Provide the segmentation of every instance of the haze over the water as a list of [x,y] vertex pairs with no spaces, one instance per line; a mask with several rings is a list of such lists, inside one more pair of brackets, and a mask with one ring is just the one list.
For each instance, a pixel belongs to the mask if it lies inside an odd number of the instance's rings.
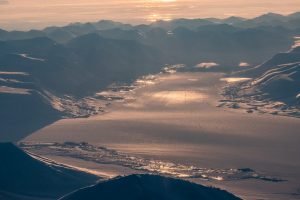
[[97,21],[103,19],[109,19],[117,21],[135,24],[142,23],[147,23],[162,19],[167,20],[178,18],[205,18],[210,17],[225,18],[229,16],[239,16],[249,18],[254,17],[269,12],[274,12],[282,14],[289,14],[298,11],[300,7],[300,0],[287,0],[283,1],[273,0],[253,0],[249,1],[243,0],[217,0],[213,1],[209,0],[111,0],[107,1],[97,0],[46,0],[0,0],[0,28],[9,30],[16,29],[23,30],[35,28],[42,28],[51,25],[63,25],[72,22],[80,22]]

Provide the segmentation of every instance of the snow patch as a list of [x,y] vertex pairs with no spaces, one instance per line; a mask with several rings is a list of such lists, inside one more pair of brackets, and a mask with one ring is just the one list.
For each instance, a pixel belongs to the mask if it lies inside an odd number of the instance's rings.
[[4,86],[0,86],[0,93],[14,94],[29,95],[30,95],[30,91],[32,90],[21,88],[16,88]]
[[195,68],[208,69],[219,66],[219,64],[214,62],[202,62],[204,63],[199,63],[199,64],[195,66]]
[[250,67],[251,65],[249,63],[245,62],[240,62],[239,67]]
[[41,58],[36,58],[32,57],[27,54],[17,54],[20,56],[27,59],[38,61],[44,62],[46,60]]

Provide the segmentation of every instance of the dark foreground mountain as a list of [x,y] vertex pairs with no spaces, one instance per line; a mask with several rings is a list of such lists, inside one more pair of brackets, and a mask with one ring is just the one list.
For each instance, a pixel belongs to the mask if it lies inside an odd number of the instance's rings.
[[98,199],[121,200],[192,200],[198,199],[205,200],[237,200],[240,199],[231,194],[225,191],[218,189],[206,187],[185,181],[171,178],[164,177],[156,175],[131,175],[126,177],[120,177],[107,181],[102,182],[92,187],[85,188],[77,191],[60,199],[61,200],[94,200]]
[[0,199],[10,200],[37,199],[55,199],[69,192],[94,183],[97,181],[98,177],[81,172],[52,163],[52,164],[43,162],[30,156],[11,143],[0,143]]

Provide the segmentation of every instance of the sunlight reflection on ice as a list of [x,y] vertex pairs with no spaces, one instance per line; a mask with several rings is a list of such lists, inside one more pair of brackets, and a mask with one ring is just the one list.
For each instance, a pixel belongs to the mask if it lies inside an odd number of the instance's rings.
[[4,86],[0,86],[0,93],[15,94],[26,95],[30,95],[31,90],[29,89],[20,88],[16,88]]
[[294,38],[295,41],[293,47],[292,48],[300,47],[300,36],[297,36],[295,37]]
[[154,98],[159,101],[162,101],[168,104],[182,104],[196,102],[202,101],[207,98],[207,95],[204,94],[199,92],[193,91],[161,91],[150,95],[152,96],[150,97]]
[[209,181],[228,181],[250,179],[255,179],[265,181],[276,182],[285,181],[283,180],[261,174],[249,168],[233,169],[222,169],[206,168],[181,164],[177,163],[167,162],[159,160],[149,159],[137,156],[130,155],[103,147],[94,146],[87,143],[79,143],[68,142],[64,143],[21,143],[20,146],[25,150],[43,156],[58,156],[69,157],[102,164],[112,164],[130,168],[136,170],[141,170],[142,172],[159,173],[157,174],[167,175],[179,178],[198,178]]
[[224,81],[228,83],[232,83],[243,82],[251,80],[251,78],[244,78],[236,77],[232,77],[230,78],[221,78],[221,81]]

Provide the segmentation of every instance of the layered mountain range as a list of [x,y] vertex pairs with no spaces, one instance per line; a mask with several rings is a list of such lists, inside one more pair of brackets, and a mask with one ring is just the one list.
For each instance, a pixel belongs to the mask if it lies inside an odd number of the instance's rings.
[[[233,65],[238,65],[240,61],[245,61],[255,65],[259,64],[267,58],[280,51],[288,50],[293,41],[292,37],[299,33],[299,28],[300,14],[296,13],[287,16],[271,13],[269,13],[253,19],[245,19],[236,17],[232,17],[225,19],[216,19],[212,18],[204,19],[179,19],[168,21],[158,21],[148,25],[138,25],[136,26],[105,20],[93,23],[75,23],[62,27],[49,27],[42,30],[32,30],[27,32],[15,31],[0,31],[0,40],[19,40],[30,39],[40,37],[46,37],[58,43],[67,43],[76,38],[85,35],[93,33],[98,35],[106,39],[129,40],[151,46],[156,50],[160,50],[163,63],[171,63],[197,64],[200,62],[210,60],[229,67]],[[218,56],[213,55],[218,54]]]
[[101,110],[101,106],[89,105],[84,98],[89,97],[115,83],[121,84],[130,83],[140,76],[159,72],[167,64],[184,64],[194,69],[193,66],[206,66],[202,63],[215,63],[213,70],[225,72],[237,70],[243,65],[256,66],[264,62],[277,53],[287,51],[294,44],[294,38],[298,36],[300,28],[300,17],[299,13],[286,16],[271,13],[252,19],[246,19],[234,17],[226,19],[180,19],[169,21],[160,21],[147,25],[134,26],[111,21],[101,21],[94,23],[76,23],[63,27],[49,27],[43,30],[33,30],[26,32],[0,30],[0,71],[1,119],[0,141],[17,141],[38,129],[63,117],[88,116]]

